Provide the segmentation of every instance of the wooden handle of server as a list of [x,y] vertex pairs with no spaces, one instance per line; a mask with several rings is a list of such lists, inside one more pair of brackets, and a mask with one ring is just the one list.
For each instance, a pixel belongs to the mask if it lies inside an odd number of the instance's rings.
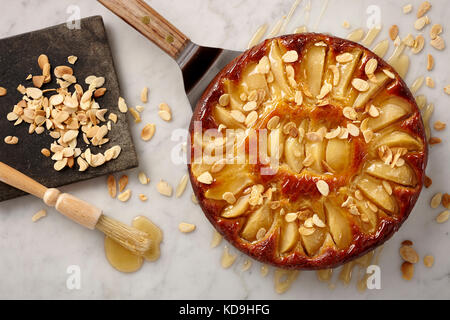
[[189,41],[187,37],[142,0],[98,0],[99,2],[134,28],[147,38],[156,44],[173,58],[176,59]]
[[0,163],[0,181],[42,199],[48,206],[53,206],[62,214],[74,221],[90,229],[94,229],[102,213],[102,211],[96,207],[69,194],[61,193],[58,189],[46,187],[29,177],[9,166],[1,162]]

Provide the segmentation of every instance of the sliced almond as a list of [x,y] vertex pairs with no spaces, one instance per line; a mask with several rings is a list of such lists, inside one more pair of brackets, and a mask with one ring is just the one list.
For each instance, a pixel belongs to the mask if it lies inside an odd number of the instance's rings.
[[150,181],[150,180],[147,176],[145,172],[139,172],[138,177],[139,182],[144,185],[147,185]]
[[72,68],[67,66],[62,65],[60,66],[55,67],[54,71],[54,75],[58,78],[62,78],[64,74],[73,75],[73,70]]
[[426,16],[424,16],[419,18],[415,21],[414,26],[415,29],[420,31],[421,30],[428,24],[430,23],[429,18]]
[[236,199],[233,193],[231,192],[226,192],[222,195],[222,199],[226,201],[226,202],[230,204],[234,204],[236,201]]
[[7,144],[13,145],[17,144],[19,140],[18,137],[14,136],[8,136],[4,138],[4,142]]
[[120,112],[125,113],[127,113],[128,109],[127,105],[124,99],[125,98],[119,97],[118,100],[118,107],[120,111]]
[[[277,128],[279,124],[280,118],[279,116],[273,116],[272,119],[271,117],[267,123],[267,129],[272,130]],[[449,84],[449,88],[450,90],[450,86]]]
[[434,80],[430,77],[426,77],[425,81],[426,85],[430,88],[434,88],[435,86]]
[[67,61],[71,64],[73,65],[78,59],[78,57],[73,55],[71,55],[67,57]]
[[188,223],[184,222],[181,222],[178,227],[180,232],[184,233],[188,233],[193,232],[196,228],[197,227],[193,224]]
[[32,222],[36,222],[47,215],[46,210],[42,209],[43,210],[40,210],[32,216]]
[[442,33],[442,26],[439,24],[435,24],[431,27],[430,32],[430,38],[433,39],[431,40],[436,39],[436,37]]
[[140,97],[141,102],[146,103],[148,102],[148,89],[149,88],[145,87],[141,90]]
[[401,266],[401,270],[403,279],[408,280],[408,281],[412,279],[414,274],[414,264],[407,262],[403,262],[403,263]]
[[446,124],[440,121],[436,121],[433,126],[435,130],[440,131],[444,130],[446,128]]
[[165,196],[170,197],[172,196],[172,188],[169,184],[169,183],[161,179],[157,185],[157,189],[160,194]]
[[113,175],[109,175],[107,179],[107,184],[108,192],[112,199],[116,197],[117,190],[117,186],[115,178]]
[[404,261],[406,261],[410,263],[415,264],[419,261],[419,256],[412,246],[402,246],[400,249],[400,255]]
[[165,110],[162,110],[158,111],[158,114],[161,119],[168,122],[169,121],[171,121],[172,117],[171,113]]
[[395,79],[395,74],[389,70],[387,69],[383,69],[383,71],[389,78],[394,79]]
[[298,55],[297,51],[293,50],[289,50],[291,51],[287,51],[282,57],[282,60],[287,63],[289,63],[296,62],[298,59]]
[[357,116],[356,110],[351,107],[344,107],[343,110],[343,115],[348,119],[352,120],[356,120]]
[[445,43],[444,39],[439,36],[436,36],[436,38],[431,40],[430,43],[435,49],[440,50],[444,50],[445,48]]
[[148,197],[147,196],[143,194],[139,194],[138,196],[141,201],[144,202],[148,200]]
[[353,55],[349,53],[343,53],[337,56],[336,57],[336,61],[340,63],[347,63],[353,60]]
[[119,188],[119,192],[122,192],[124,190],[128,183],[128,176],[126,175],[122,175],[119,180],[119,184],[118,182]]
[[441,204],[443,194],[439,192],[440,193],[436,193],[432,198],[430,204],[431,208],[435,209],[436,208]]
[[423,35],[420,34],[416,37],[414,47],[412,48],[412,52],[413,54],[417,54],[423,50],[425,44],[425,40],[423,36]]
[[226,94],[222,94],[219,98],[219,105],[220,105],[224,107],[228,106],[230,102],[230,95],[225,93]]
[[392,25],[389,30],[389,36],[392,41],[393,41],[397,38],[399,31],[399,29],[397,25]]
[[177,185],[176,192],[176,198],[177,198],[181,197],[185,190],[187,185],[188,180],[188,176],[186,173],[180,180],[179,184]]
[[142,140],[147,141],[149,141],[153,136],[155,132],[155,128],[156,130],[155,124],[150,124],[152,123],[148,124],[142,129],[141,136]]
[[60,171],[61,170],[65,167],[66,167],[68,160],[67,158],[63,158],[62,160],[59,160],[54,163],[54,168],[56,171]]
[[329,191],[329,186],[326,182],[322,180],[318,180],[316,183],[316,186],[319,192],[324,196],[328,196],[330,189]]
[[411,12],[413,7],[412,6],[411,4],[406,4],[408,5],[403,6],[402,10],[404,14],[407,14]]
[[368,82],[362,79],[358,78],[354,78],[352,81],[352,86],[357,90],[361,92],[363,92],[367,91],[370,87]]
[[213,178],[211,174],[207,171],[206,171],[201,174],[201,175],[197,177],[197,181],[198,181],[204,184],[211,184],[213,182]]
[[430,54],[428,54],[427,57],[427,70],[430,71],[433,69],[434,65],[434,59],[432,55]]
[[127,190],[121,193],[117,196],[117,199],[122,202],[126,202],[130,199],[131,195],[131,191],[132,190],[128,189]]
[[425,257],[424,255],[423,261],[425,266],[429,268],[431,268],[434,264],[434,256],[430,255],[426,255]]
[[425,1],[420,4],[420,5],[417,12],[417,18],[421,18],[423,16],[430,10],[431,6],[431,4],[427,1]]
[[436,222],[439,223],[443,223],[447,221],[449,219],[450,215],[450,211],[448,210],[441,212],[436,218]]

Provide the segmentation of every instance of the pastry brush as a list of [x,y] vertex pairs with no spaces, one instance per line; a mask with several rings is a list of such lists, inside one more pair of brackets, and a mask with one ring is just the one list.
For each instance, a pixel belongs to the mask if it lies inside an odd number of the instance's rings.
[[48,206],[55,207],[57,211],[72,220],[92,230],[97,229],[116,241],[125,248],[138,255],[142,255],[149,249],[150,241],[148,234],[118,221],[103,214],[100,209],[67,193],[61,193],[58,189],[45,187],[36,181],[0,161],[0,181],[42,199]]

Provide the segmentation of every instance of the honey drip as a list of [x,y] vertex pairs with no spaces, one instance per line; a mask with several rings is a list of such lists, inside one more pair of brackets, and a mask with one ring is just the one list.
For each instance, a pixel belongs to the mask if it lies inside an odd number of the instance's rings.
[[213,237],[211,242],[210,247],[213,248],[217,247],[221,242],[223,238],[221,234],[215,230],[214,231]]
[[262,276],[265,277],[268,275],[269,271],[269,270],[268,266],[264,264],[264,265],[261,266],[261,270],[260,271]]
[[369,47],[373,42],[381,30],[381,27],[373,27],[375,28],[371,28],[367,33],[364,39],[362,40],[361,44],[367,47]]
[[316,274],[319,280],[323,282],[328,282],[331,280],[333,272],[333,269],[322,269],[324,270],[320,270],[316,271]]
[[358,42],[364,37],[364,29],[363,31],[362,27],[351,32],[347,37],[347,39],[351,41]]
[[243,264],[242,267],[242,272],[246,271],[250,269],[252,265],[252,261],[248,259],[246,259]]
[[381,41],[375,45],[372,51],[380,57],[380,58],[384,58],[389,48],[389,41],[386,39]]
[[111,238],[105,236],[105,252],[108,262],[117,270],[126,273],[136,272],[140,269],[145,259],[147,261],[152,262],[158,260],[160,256],[160,242],[162,241],[163,235],[161,229],[154,224],[147,218],[142,216],[138,216],[133,220],[132,225],[134,227],[149,234],[150,239],[152,240],[149,250],[142,256],[138,256],[134,254],[118,244],[118,243]]
[[250,40],[248,44],[247,48],[250,48],[254,46],[259,43],[262,39],[267,30],[268,26],[267,24],[263,24],[265,25],[261,25],[256,31]]
[[278,269],[278,267],[275,271],[274,277],[275,291],[279,294],[281,294],[285,292],[290,288],[292,284],[297,278],[299,274],[299,270],[292,270]]
[[237,257],[237,255],[234,255],[229,252],[229,248],[226,246],[225,245],[224,250],[222,255],[221,264],[224,269],[230,268],[234,263]]

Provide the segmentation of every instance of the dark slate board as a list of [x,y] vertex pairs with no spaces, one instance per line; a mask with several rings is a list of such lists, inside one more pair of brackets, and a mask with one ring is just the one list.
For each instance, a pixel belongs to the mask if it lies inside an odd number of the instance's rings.
[[[0,97],[0,160],[43,184],[48,187],[57,187],[68,184],[131,168],[137,167],[138,161],[129,128],[126,114],[119,112],[117,105],[120,90],[101,15],[81,19],[81,29],[70,29],[64,24],[0,40],[0,85],[8,90],[7,96]],[[96,168],[90,168],[84,172],[79,172],[77,163],[72,169],[66,168],[59,172],[53,169],[54,162],[40,153],[41,148],[49,148],[53,140],[49,135],[47,131],[40,135],[35,134],[28,134],[28,124],[23,123],[15,127],[5,118],[22,96],[16,89],[19,83],[26,87],[32,86],[32,82],[25,80],[28,74],[39,75],[41,71],[37,63],[37,58],[42,53],[47,54],[52,67],[52,82],[43,85],[42,89],[58,87],[53,73],[53,67],[60,65],[68,65],[72,67],[78,83],[86,90],[88,86],[83,80],[90,75],[104,76],[106,80],[104,86],[108,90],[103,97],[96,99],[101,108],[106,108],[118,115],[118,122],[114,125],[108,135],[110,141],[100,148],[90,146],[92,153],[103,152],[108,148],[115,145],[120,145],[122,149],[120,156],[116,159]],[[0,182],[0,202],[23,195],[24,193]],[[10,135],[19,137],[18,145],[8,145],[4,143],[3,138]],[[67,61],[68,55],[74,55],[78,57],[78,61],[72,66]],[[84,151],[87,147],[79,134],[78,145]],[[75,89],[71,86],[70,91]]]

